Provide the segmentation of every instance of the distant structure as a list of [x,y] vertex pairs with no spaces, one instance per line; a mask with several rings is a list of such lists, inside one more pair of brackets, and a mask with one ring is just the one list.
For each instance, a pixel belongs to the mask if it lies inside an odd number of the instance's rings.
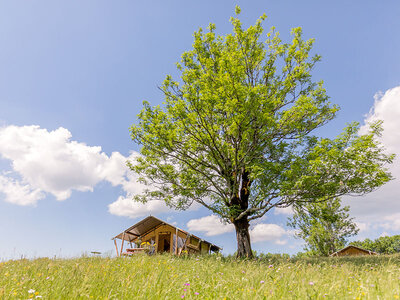
[[[117,256],[129,256],[138,253],[146,253],[153,254],[166,252],[180,256],[182,253],[193,254],[205,254],[213,252],[218,252],[223,249],[215,245],[185,231],[167,223],[153,216],[149,216],[141,221],[125,230],[113,238],[116,250]],[[129,243],[130,247],[123,251],[125,241]],[[121,239],[121,245],[118,250],[117,239]]]
[[353,245],[350,245],[336,252],[331,254],[330,256],[352,256],[371,255],[378,255],[378,253],[369,250],[363,249]]

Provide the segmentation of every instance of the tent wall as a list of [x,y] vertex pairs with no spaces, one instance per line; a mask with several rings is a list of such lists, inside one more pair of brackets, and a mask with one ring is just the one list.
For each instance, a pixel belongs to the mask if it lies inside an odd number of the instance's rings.
[[[170,234],[169,245],[170,245],[169,250],[170,254],[175,254],[179,251],[176,251],[176,228],[173,227],[166,224],[161,225],[155,228],[155,229],[140,237],[141,242],[147,242],[151,244],[151,241],[154,241],[157,245],[157,252],[163,252],[165,244],[165,239],[166,235]],[[182,232],[183,231],[178,230],[178,249],[184,246],[183,244],[185,240],[187,245],[195,246],[197,248],[199,247],[199,250],[196,250],[190,247],[190,252],[194,253],[201,252],[207,253],[205,249],[208,251],[209,246],[202,242],[201,244],[204,244],[203,248],[198,246],[200,245],[200,240],[198,238],[191,236],[188,238],[186,233]],[[138,238],[132,241],[136,242],[140,239]]]

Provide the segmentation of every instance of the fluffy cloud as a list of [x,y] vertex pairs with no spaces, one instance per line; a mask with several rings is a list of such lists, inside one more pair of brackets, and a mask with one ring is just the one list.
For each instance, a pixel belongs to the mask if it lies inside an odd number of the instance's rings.
[[158,200],[149,201],[145,203],[134,202],[131,198],[127,198],[122,196],[120,196],[117,201],[111,203],[108,207],[110,213],[116,215],[121,216],[125,216],[130,218],[134,218],[146,216],[151,214],[164,213],[171,210],[166,206],[164,201]]
[[145,204],[133,202],[130,198],[136,193],[143,191],[144,187],[138,183],[135,176],[126,166],[127,159],[132,160],[140,154],[132,152],[128,158],[118,152],[114,152],[109,156],[102,151],[101,147],[88,145],[71,140],[72,136],[67,129],[61,128],[51,131],[35,126],[8,126],[0,128],[0,155],[11,162],[12,172],[0,174],[0,190],[5,196],[5,201],[19,205],[34,205],[48,194],[52,194],[60,201],[69,198],[73,190],[82,191],[92,191],[97,184],[102,181],[110,182],[114,186],[120,186],[126,196],[121,196],[113,203],[109,205],[110,213],[121,216],[136,217],[151,214],[155,214],[168,211],[167,207],[160,201],[151,201]]
[[292,216],[294,213],[293,209],[290,205],[289,207],[281,208],[275,208],[274,210],[274,214],[277,215],[281,215]]
[[193,219],[188,222],[187,225],[189,231],[205,232],[206,237],[207,236],[213,236],[223,234],[225,233],[234,231],[234,226],[231,224],[225,224],[220,221],[219,217],[218,217],[214,215],[210,215],[210,216],[203,217],[199,219]]
[[[234,226],[231,224],[223,224],[218,217],[214,215],[210,215],[202,218],[190,220],[187,224],[188,230],[191,231],[204,232],[206,236],[214,236],[234,231]],[[291,233],[285,230],[284,228],[278,225],[274,224],[267,224],[261,223],[254,226],[250,231],[251,241],[255,243],[268,241],[273,242],[280,245],[286,244],[287,240],[282,239],[287,236]]]
[[369,223],[357,222],[355,222],[357,227],[358,228],[360,233],[367,231],[369,229],[370,225]]
[[[23,187],[26,193],[29,189],[43,191],[54,195],[59,200],[64,200],[70,197],[72,190],[85,191],[92,191],[94,186],[100,181],[104,179],[102,172],[102,167],[109,159],[106,154],[101,152],[101,147],[92,147],[74,141],[70,141],[71,134],[66,128],[60,128],[50,132],[37,126],[9,126],[0,129],[0,152],[3,157],[11,161],[13,170],[21,176],[21,181],[14,183],[14,192]],[[34,203],[42,197],[29,197],[30,201],[23,201],[17,200],[12,202],[18,204],[25,204]],[[15,199],[17,195],[8,197],[10,199]]]
[[384,217],[383,218],[383,223],[380,224],[380,228],[381,227],[387,230],[394,231],[400,231],[400,213],[394,213],[396,214],[391,214]]
[[285,243],[288,241],[281,239],[285,237],[290,233],[287,231],[282,227],[276,224],[262,224],[262,223],[254,226],[254,228],[250,230],[251,241],[255,243],[258,242],[270,241],[280,245],[287,244]]
[[400,85],[383,93],[380,93],[375,96],[375,102],[373,107],[365,119],[365,125],[361,128],[361,132],[365,133],[368,127],[367,124],[377,120],[383,120],[383,125],[384,131],[381,140],[383,144],[389,153],[395,153],[397,157],[390,169],[395,179],[376,191],[365,196],[359,197],[349,197],[345,198],[345,204],[350,205],[352,216],[356,217],[357,221],[368,223],[373,223],[372,227],[376,228],[380,226],[388,229],[395,230],[400,227],[399,215],[392,213],[400,211],[400,200],[398,196],[398,192],[400,184],[400,95]]
[[0,176],[0,189],[5,195],[5,201],[16,204],[21,205],[28,205],[36,202],[41,199],[45,197],[44,193],[39,189],[34,189],[28,184],[22,184],[18,181],[14,179],[4,176]]

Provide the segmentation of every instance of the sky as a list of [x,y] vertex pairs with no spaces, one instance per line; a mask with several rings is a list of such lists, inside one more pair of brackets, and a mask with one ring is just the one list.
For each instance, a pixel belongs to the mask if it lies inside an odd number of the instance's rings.
[[[266,13],[265,30],[274,25],[284,41],[290,41],[290,28],[302,26],[305,38],[315,38],[314,51],[323,57],[312,73],[314,79],[323,81],[332,102],[342,107],[337,117],[318,132],[321,136],[332,137],[338,135],[347,123],[354,121],[364,124],[377,119],[385,121],[382,141],[388,152],[400,155],[400,10],[399,1],[277,1],[137,1],[131,0],[109,1],[102,0],[34,1],[0,1],[0,260],[22,257],[71,257],[94,251],[111,254],[114,248],[111,238],[148,215],[156,216],[222,247],[224,254],[234,253],[236,246],[235,234],[231,225],[225,225],[203,207],[195,206],[184,212],[170,210],[162,202],[150,201],[145,205],[132,202],[131,197],[142,190],[134,174],[127,169],[125,162],[135,157],[141,148],[130,139],[129,127],[136,122],[144,99],[155,105],[162,104],[163,96],[158,88],[167,74],[179,77],[175,65],[183,52],[191,49],[194,31],[206,27],[211,22],[216,24],[218,34],[229,34],[232,29],[229,18],[234,15],[235,5],[240,5],[242,10],[240,17],[246,27],[252,25],[261,14]],[[362,197],[345,197],[343,203],[350,205],[352,214],[360,229],[357,239],[400,234],[400,166],[397,158],[390,169],[396,179],[373,193]],[[302,250],[302,241],[293,238],[293,231],[285,226],[291,210],[271,210],[265,217],[251,224],[252,247],[258,252],[295,253]]]

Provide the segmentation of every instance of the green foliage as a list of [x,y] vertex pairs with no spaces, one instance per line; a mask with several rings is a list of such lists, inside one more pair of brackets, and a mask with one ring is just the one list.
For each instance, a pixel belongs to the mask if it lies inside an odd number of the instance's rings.
[[312,255],[327,256],[344,247],[346,243],[347,238],[357,234],[358,230],[352,218],[349,218],[349,206],[341,207],[341,202],[339,198],[333,199],[321,202],[306,203],[294,206],[294,214],[288,221],[289,226],[296,229],[296,237],[303,239],[306,244],[305,250],[307,251],[307,255]]
[[246,237],[248,222],[261,217],[274,207],[286,207],[302,201],[326,200],[348,194],[358,195],[368,193],[391,179],[385,164],[392,163],[393,156],[385,154],[377,139],[382,130],[379,123],[373,124],[369,134],[358,136],[359,125],[355,123],[348,125],[340,136],[334,139],[318,138],[311,133],[334,118],[339,107],[330,103],[322,82],[312,80],[311,72],[321,56],[312,54],[313,39],[303,40],[301,27],[292,29],[292,42],[283,43],[274,27],[265,35],[262,23],[267,16],[260,17],[253,26],[244,29],[238,17],[241,9],[237,6],[236,17],[231,18],[233,32],[224,36],[217,35],[215,25],[210,23],[207,33],[200,29],[194,33],[193,49],[184,53],[177,67],[181,74],[180,80],[174,80],[169,74],[161,87],[165,97],[164,105],[152,107],[147,101],[138,117],[139,123],[130,127],[132,140],[141,145],[141,156],[127,164],[149,188],[140,195],[135,196],[135,200],[145,202],[151,199],[160,199],[176,209],[186,209],[195,201],[206,207],[226,221],[242,228],[240,237]]
[[400,262],[400,255],[359,258],[347,258],[291,259],[268,256],[261,260],[247,260],[225,259],[219,256],[190,257],[182,259],[167,255],[159,255],[153,256],[139,255],[131,258],[94,258],[18,260],[0,263],[0,299],[40,299],[35,297],[40,295],[44,299],[180,299],[183,295],[185,299],[354,299],[397,299],[400,292],[398,277]]
[[350,243],[350,245],[352,245],[356,246],[382,254],[388,254],[399,253],[400,251],[400,235],[396,235],[392,236],[388,236],[380,237],[374,240],[366,239],[362,241],[355,241]]

